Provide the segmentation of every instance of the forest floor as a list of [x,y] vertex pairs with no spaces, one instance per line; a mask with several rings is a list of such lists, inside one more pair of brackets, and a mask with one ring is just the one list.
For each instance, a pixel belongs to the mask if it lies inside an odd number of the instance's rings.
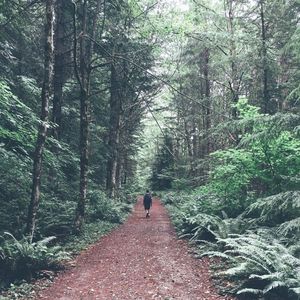
[[195,259],[186,241],[178,240],[165,208],[158,199],[154,199],[150,218],[146,219],[142,204],[142,198],[139,198],[133,212],[126,222],[86,250],[76,258],[74,263],[75,267],[70,268],[58,275],[51,286],[37,293],[36,299],[85,300],[128,300],[144,300],[157,299],[169,300],[173,299],[184,300],[226,300],[232,298],[219,295],[213,285],[209,268],[209,259]]

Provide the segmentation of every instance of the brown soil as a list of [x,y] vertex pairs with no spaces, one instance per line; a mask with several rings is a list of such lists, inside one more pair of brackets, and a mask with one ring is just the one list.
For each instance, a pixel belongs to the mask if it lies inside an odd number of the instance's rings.
[[37,299],[84,300],[90,299],[113,300],[144,300],[157,299],[169,300],[173,299],[184,300],[218,300],[231,298],[218,295],[212,284],[208,259],[198,260],[189,253],[189,247],[185,241],[178,240],[169,219],[167,212],[158,199],[154,199],[150,218],[146,219],[142,204],[142,199],[140,198],[127,222],[103,238],[80,255],[75,260],[76,267],[59,274],[52,285],[47,289],[39,292]]

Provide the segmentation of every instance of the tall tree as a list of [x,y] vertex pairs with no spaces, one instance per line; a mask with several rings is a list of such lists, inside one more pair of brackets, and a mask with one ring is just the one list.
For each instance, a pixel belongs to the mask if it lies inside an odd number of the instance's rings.
[[110,94],[109,105],[110,109],[108,145],[108,150],[106,186],[107,192],[110,197],[115,198],[122,184],[122,178],[131,173],[132,162],[131,155],[135,148],[141,119],[148,105],[151,101],[148,98],[155,88],[153,82],[153,78],[147,73],[153,62],[152,52],[153,48],[153,42],[148,43],[152,38],[141,33],[138,36],[135,28],[139,26],[139,16],[148,14],[147,9],[141,13],[141,8],[135,3],[121,1],[117,1],[116,9],[111,9],[108,14],[110,19],[109,30],[110,37],[109,42],[110,59],[112,60],[110,71]]
[[41,118],[35,150],[34,157],[34,163],[32,176],[32,188],[30,206],[29,204],[26,232],[30,237],[31,242],[34,236],[36,221],[36,217],[40,200],[40,187],[41,183],[42,161],[43,152],[45,145],[48,127],[49,105],[51,94],[51,88],[53,76],[54,48],[54,34],[55,12],[55,0],[46,0],[46,34],[45,53],[44,72],[44,76],[41,99],[42,103],[41,108]]
[[68,2],[61,0],[56,0],[56,21],[54,37],[55,51],[54,67],[53,90],[53,102],[52,121],[56,124],[53,130],[53,136],[57,139],[61,139],[62,129],[62,116],[63,94],[63,88],[67,78],[71,76],[71,72],[67,72],[71,57],[72,47],[71,33],[70,23],[72,23],[69,12],[70,8],[70,4]]
[[268,81],[268,72],[267,58],[266,37],[266,32],[265,15],[265,11],[264,0],[260,0],[260,10],[261,30],[261,46],[262,56],[261,54],[262,62],[262,66],[263,74],[262,79],[263,77],[262,83],[263,105],[263,112],[268,114],[269,110],[269,102]]
[[120,85],[120,73],[116,69],[117,65],[112,62],[111,68],[110,91],[110,119],[109,138],[109,142],[108,142],[110,154],[108,159],[107,170],[107,176],[106,187],[109,193],[109,197],[115,198],[116,194],[117,187],[118,165],[119,160],[120,162],[119,145],[120,141],[121,111],[121,104]]
[[[96,1],[94,14],[90,23],[88,14],[89,2],[85,0],[81,2],[80,9],[80,33],[78,38],[76,35],[76,20],[74,23],[74,44],[75,72],[80,88],[80,190],[75,219],[75,228],[78,232],[81,231],[85,216],[85,209],[87,198],[88,168],[89,156],[89,145],[90,105],[90,89],[92,65],[92,57],[94,50],[94,44],[99,14],[101,6],[101,0]],[[77,37],[79,40],[79,67],[77,67]],[[74,20],[75,18],[75,10],[74,12]]]

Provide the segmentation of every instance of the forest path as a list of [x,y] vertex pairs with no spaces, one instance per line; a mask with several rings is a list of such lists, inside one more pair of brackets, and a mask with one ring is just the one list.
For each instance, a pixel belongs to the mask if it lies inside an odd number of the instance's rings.
[[166,210],[158,199],[154,199],[150,218],[146,219],[142,204],[141,196],[134,208],[133,213],[125,223],[100,240],[78,256],[75,261],[76,267],[61,273],[50,287],[40,292],[37,299],[84,300],[90,299],[95,300],[143,300],[157,299],[169,300],[173,299],[184,300],[204,300],[231,299],[217,294],[211,283],[208,260],[199,260],[192,257],[189,253],[189,248],[186,242],[178,239],[172,226]]

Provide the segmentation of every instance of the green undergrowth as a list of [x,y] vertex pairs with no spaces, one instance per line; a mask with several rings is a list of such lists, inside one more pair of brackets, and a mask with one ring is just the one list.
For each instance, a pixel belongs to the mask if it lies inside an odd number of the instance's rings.
[[[49,268],[36,273],[34,280],[29,282],[24,279],[17,280],[9,285],[7,289],[3,290],[2,295],[0,295],[0,300],[23,299],[34,299],[37,290],[40,290],[50,285],[56,275],[57,271],[59,271],[65,268],[65,266],[61,260],[59,265],[55,268]],[[63,247],[64,251],[68,256],[68,260],[77,255],[82,251],[92,244],[98,241],[102,237],[109,232],[120,225],[119,223],[113,223],[106,221],[97,221],[89,224],[85,224],[83,232],[79,235],[72,235],[67,238],[64,242]],[[67,264],[68,264],[68,261],[63,261]]]
[[74,255],[85,249],[90,245],[96,242],[103,236],[108,233],[112,230],[120,225],[120,223],[113,223],[106,221],[97,221],[97,222],[86,224],[85,225],[84,231],[79,235],[73,235],[69,237],[66,239],[66,243],[64,246],[65,249]]
[[[43,278],[51,282],[56,273],[66,267],[73,256],[78,254],[85,249],[125,221],[132,209],[134,196],[130,197],[124,196],[117,200],[108,199],[103,192],[95,191],[89,195],[89,202],[87,206],[87,215],[83,230],[80,234],[74,234],[72,228],[72,224],[65,222],[60,223],[60,219],[52,220],[52,223],[46,223],[44,228],[51,229],[55,228],[57,236],[43,237],[31,243],[27,237],[16,238],[12,233],[4,232],[0,237],[0,299],[20,299],[24,297],[29,300],[34,293],[36,280]],[[43,231],[38,232],[40,236]],[[43,224],[44,220],[39,223]]]
[[198,256],[218,257],[216,264],[213,260],[214,276],[223,283],[230,281],[231,285],[225,284],[221,288],[221,292],[235,295],[238,299],[253,300],[257,299],[266,300],[296,300],[300,298],[300,191],[294,191],[284,192],[267,197],[257,199],[247,206],[245,210],[233,218],[229,218],[220,199],[215,195],[196,192],[186,193],[170,193],[164,196],[163,200],[170,214],[179,236],[190,240],[196,247]]
[[1,296],[0,294],[0,300],[9,300],[28,299],[34,299],[35,292],[33,288],[34,287],[32,284],[25,281],[23,281],[16,284],[11,284],[9,290],[5,291]]

